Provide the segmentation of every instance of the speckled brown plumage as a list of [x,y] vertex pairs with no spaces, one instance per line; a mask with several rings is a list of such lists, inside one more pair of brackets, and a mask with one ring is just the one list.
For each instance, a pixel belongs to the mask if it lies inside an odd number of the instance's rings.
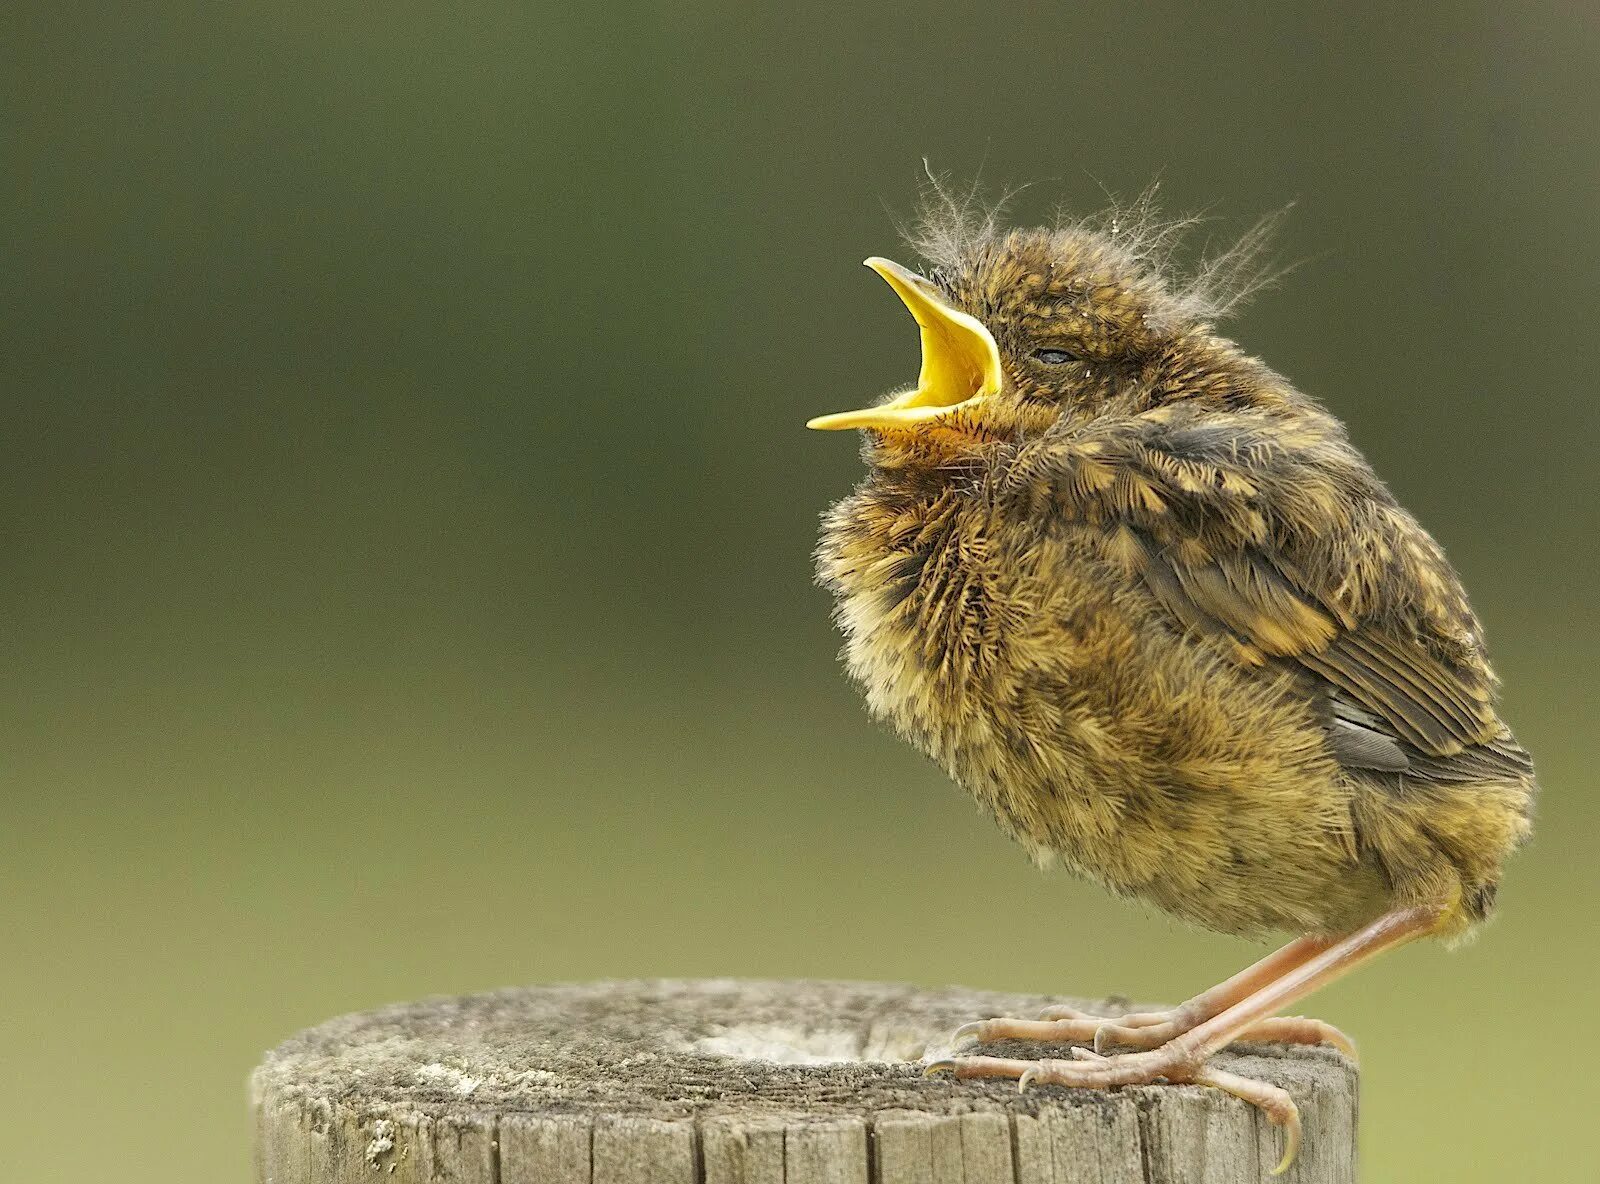
[[[1330,414],[1211,328],[1163,305],[1164,286],[1107,238],[1087,231],[1024,231],[982,238],[931,277],[952,304],[982,319],[1001,345],[1009,390],[993,404],[914,434],[869,433],[866,481],[827,513],[818,558],[822,582],[836,594],[848,666],[875,712],[940,763],[1032,851],[1207,927],[1234,932],[1345,929],[1392,902],[1449,901],[1455,930],[1486,915],[1505,855],[1527,833],[1532,767],[1493,708],[1494,681],[1466,595],[1437,544],[1391,496]],[[1027,356],[1045,342],[1083,360],[1047,368]]]
[[1505,858],[1527,834],[1534,786],[1531,762],[1495,711],[1496,682],[1463,589],[1437,544],[1393,498],[1329,412],[1214,330],[1216,268],[1186,283],[1163,268],[1167,229],[1139,209],[1138,225],[1010,231],[960,220],[929,233],[927,297],[978,319],[999,346],[1003,386],[926,421],[865,432],[866,480],[826,514],[818,554],[820,581],[835,594],[846,664],[875,714],[932,757],[1035,855],[1208,928],[1237,933],[1343,934],[1399,908],[1432,909],[1426,931],[1456,937],[1489,914]]

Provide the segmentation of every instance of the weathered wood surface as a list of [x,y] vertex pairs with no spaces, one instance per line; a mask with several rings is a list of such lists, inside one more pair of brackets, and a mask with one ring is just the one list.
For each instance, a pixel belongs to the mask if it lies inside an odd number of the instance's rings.
[[[335,1019],[287,1041],[252,1076],[258,1182],[265,1184],[1063,1184],[1245,1184],[1265,1180],[1280,1155],[1279,1133],[1254,1108],[1212,1089],[1162,1085],[1105,1092],[1036,1087],[1021,1095],[1012,1082],[924,1078],[920,1063],[946,1053],[950,1031],[966,1020],[1001,1014],[1028,1015],[1055,1001],[1105,1010],[1104,1002],[864,983],[711,980],[615,982],[511,990],[397,1006]],[[1218,1064],[1287,1088],[1301,1109],[1307,1139],[1297,1163],[1279,1180],[1304,1184],[1348,1184],[1355,1180],[1356,1072],[1334,1050],[1262,1047],[1222,1055]],[[1043,1047],[1012,1044],[1012,1055],[1040,1055]]]

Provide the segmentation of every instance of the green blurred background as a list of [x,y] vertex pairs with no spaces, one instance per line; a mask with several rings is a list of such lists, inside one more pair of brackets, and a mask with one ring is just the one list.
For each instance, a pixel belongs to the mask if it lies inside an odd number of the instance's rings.
[[1251,5],[803,7],[460,4],[13,4],[4,15],[0,636],[0,894],[0,1175],[9,1181],[244,1181],[249,1170],[244,1078],[260,1052],[305,1024],[386,1001],[523,982],[621,975],[815,975],[1182,998],[1256,953],[1035,870],[934,768],[869,723],[837,667],[827,598],[809,584],[817,512],[859,474],[852,440],[801,431],[807,415],[852,405],[914,375],[915,333],[861,257],[900,253],[890,213],[912,205],[924,157],[959,176],[1037,182],[1016,204],[1024,219],[1136,190],[1159,173],[1172,208],[1216,205],[1218,235],[1294,199],[1283,252],[1309,262],[1233,325],[1242,341],[1333,406],[1400,495],[1443,540],[1473,591],[1507,687],[1505,710],[1542,768],[1541,831],[1510,869],[1500,919],[1468,950],[1410,949],[1326,993],[1315,1009],[1363,1040],[1366,1180],[1595,1180],[1596,853],[1600,800],[1593,791],[1595,530],[1600,16],[1580,4],[1355,5],[1313,18]]

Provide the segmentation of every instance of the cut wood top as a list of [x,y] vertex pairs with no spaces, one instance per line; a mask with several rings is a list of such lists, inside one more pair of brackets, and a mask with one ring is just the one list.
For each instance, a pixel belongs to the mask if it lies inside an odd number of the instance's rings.
[[[1276,1162],[1279,1134],[1252,1107],[1208,1088],[1161,1085],[1107,1092],[1038,1087],[1020,1095],[1014,1082],[924,1078],[921,1065],[948,1052],[948,1036],[960,1023],[993,1015],[1031,1015],[1050,1002],[1116,1013],[1127,1004],[853,982],[650,980],[523,988],[406,1004],[338,1018],[292,1038],[270,1054],[251,1079],[257,1109],[261,1178],[276,1184],[349,1179],[346,1167],[314,1173],[318,1156],[355,1160],[389,1173],[438,1150],[408,1145],[445,1126],[477,1132],[494,1153],[484,1171],[462,1181],[888,1180],[883,1155],[945,1163],[965,1131],[992,1151],[996,1181],[1058,1179],[1025,1173],[1032,1153],[1124,1165],[1141,1182],[1258,1179]],[[1353,1180],[1355,1068],[1330,1048],[1256,1048],[1218,1056],[1218,1065],[1286,1088],[1302,1108],[1306,1149],[1287,1180]],[[557,1156],[568,1172],[515,1175],[519,1155]],[[628,1148],[651,1147],[640,1176],[627,1171]],[[721,1162],[731,1136],[740,1149],[738,1174]],[[760,1146],[774,1147],[779,1175],[761,1168]],[[1051,1055],[1044,1046],[1015,1046],[1007,1055]],[[654,1162],[659,1151],[683,1171]],[[949,1172],[928,1179],[979,1178]]]

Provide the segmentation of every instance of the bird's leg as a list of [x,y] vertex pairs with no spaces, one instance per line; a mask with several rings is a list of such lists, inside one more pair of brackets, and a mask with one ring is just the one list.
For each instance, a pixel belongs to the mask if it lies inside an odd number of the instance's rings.
[[1283,1171],[1293,1159],[1301,1139],[1298,1112],[1289,1094],[1277,1087],[1208,1067],[1208,1059],[1252,1027],[1385,950],[1425,934],[1437,925],[1442,913],[1438,907],[1411,907],[1388,913],[1258,987],[1236,1003],[1154,1049],[1104,1057],[1085,1049],[1072,1050],[1078,1059],[1033,1061],[986,1057],[959,1057],[929,1065],[926,1071],[953,1070],[957,1078],[1013,1077],[1022,1089],[1031,1083],[1093,1088],[1149,1084],[1157,1080],[1208,1085],[1225,1090],[1261,1108],[1275,1125],[1286,1127],[1285,1154],[1274,1173]]
[[[1169,1010],[1104,1018],[1061,1005],[1044,1009],[1035,1021],[999,1018],[966,1024],[953,1036],[958,1045],[1004,1039],[1022,1039],[1047,1042],[1089,1041],[1099,1053],[1112,1046],[1152,1049],[1227,1009],[1256,990],[1329,948],[1338,939],[1319,936],[1304,936],[1269,955],[1216,986]],[[1321,1021],[1297,1017],[1267,1019],[1240,1034],[1238,1040],[1293,1043],[1329,1043],[1353,1058],[1355,1046],[1340,1030]]]

